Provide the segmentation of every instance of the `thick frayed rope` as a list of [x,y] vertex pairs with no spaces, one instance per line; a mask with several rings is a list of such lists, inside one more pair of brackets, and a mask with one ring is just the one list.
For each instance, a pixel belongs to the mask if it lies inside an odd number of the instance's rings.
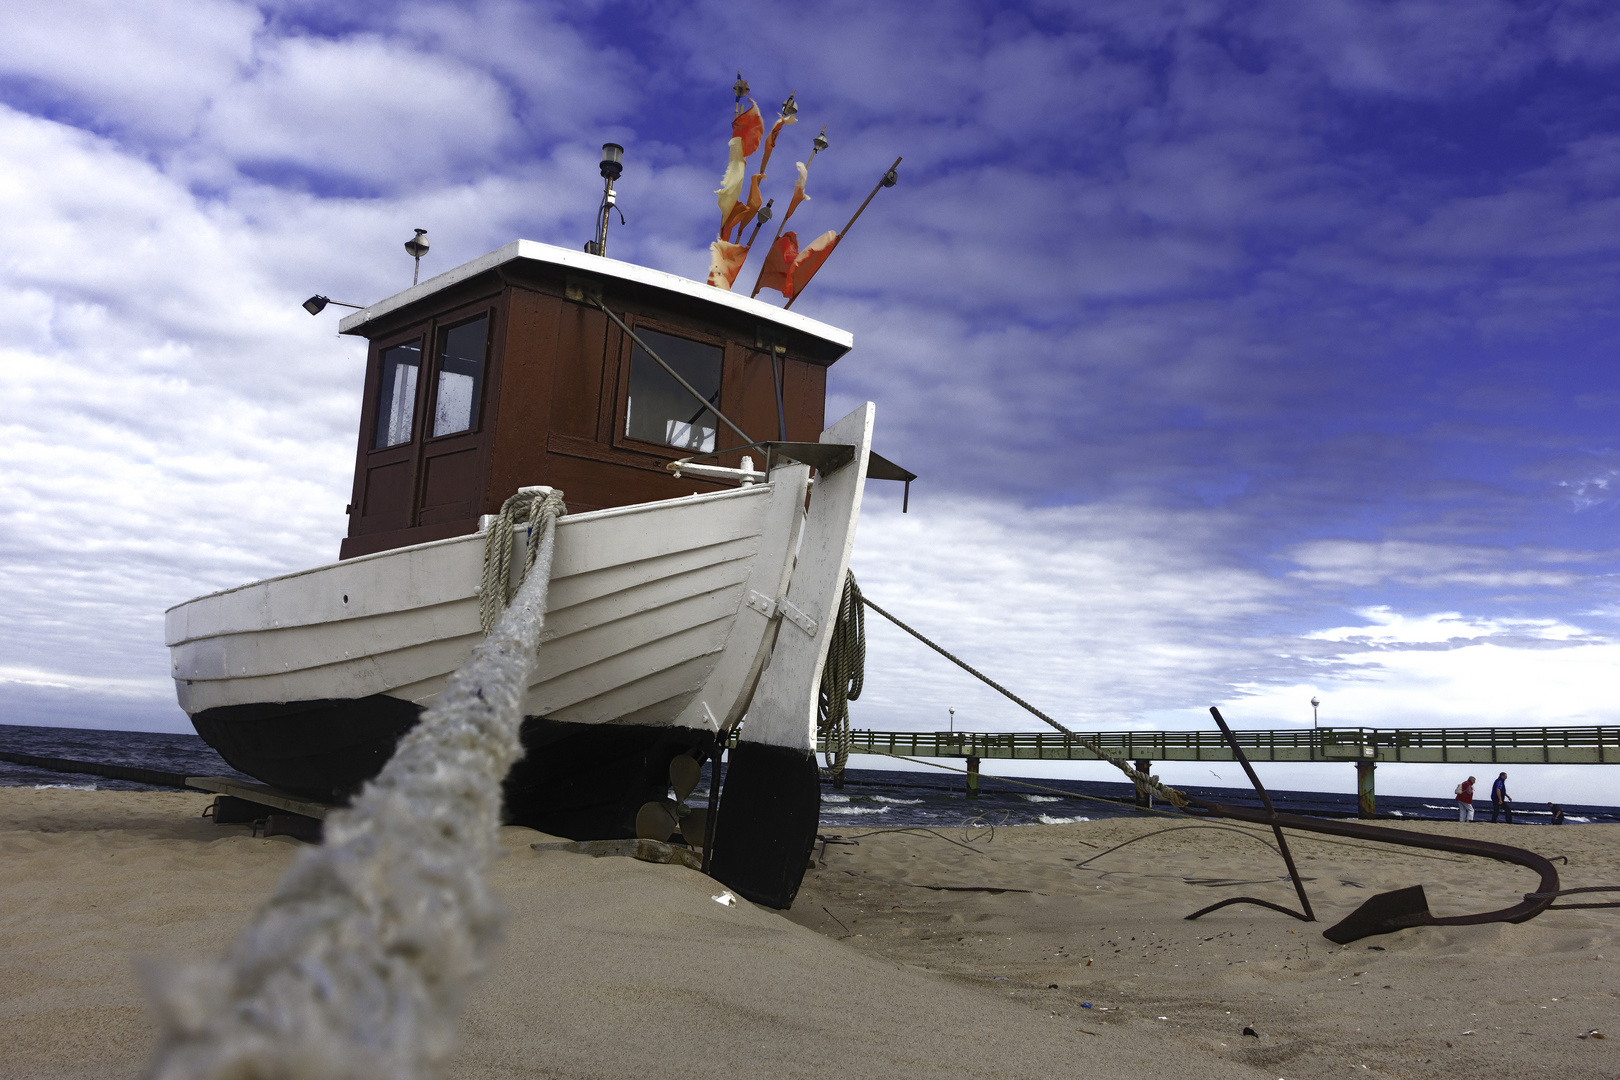
[[463,994],[498,936],[502,915],[481,873],[497,852],[502,780],[521,753],[522,700],[533,671],[546,607],[557,517],[565,512],[559,492],[531,488],[521,494],[538,572],[528,574],[506,612],[350,809],[336,811],[326,819],[324,845],[298,856],[255,921],[238,936],[220,963],[146,974],[163,1029],[152,1080],[416,1080],[440,1075],[451,1054]]

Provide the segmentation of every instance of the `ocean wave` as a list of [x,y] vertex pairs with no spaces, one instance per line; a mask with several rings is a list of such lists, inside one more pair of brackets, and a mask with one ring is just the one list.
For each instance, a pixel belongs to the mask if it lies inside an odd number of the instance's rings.
[[46,783],[33,785],[34,790],[50,790],[55,789],[92,791],[97,790],[97,786],[93,784]]
[[841,804],[850,802],[850,796],[845,795],[827,794],[823,793],[821,797],[823,802]]
[[887,806],[875,807],[847,806],[822,807],[821,814],[826,815],[855,816],[860,815],[879,815],[888,813],[891,808]]
[[1042,824],[1051,825],[1085,822],[1092,820],[1088,817],[1081,816],[1069,817],[1058,817],[1042,813],[1038,817],[1038,822]]
[[1029,802],[1036,803],[1052,803],[1062,801],[1062,797],[1058,796],[1027,794],[1021,794],[1020,797]]
[[1569,815],[1565,818],[1568,822],[1577,823],[1591,823],[1592,819],[1587,817],[1573,815]]
[[909,806],[916,805],[921,805],[926,800],[920,799],[905,799],[893,798],[881,795],[876,795],[871,797],[872,801],[880,803]]

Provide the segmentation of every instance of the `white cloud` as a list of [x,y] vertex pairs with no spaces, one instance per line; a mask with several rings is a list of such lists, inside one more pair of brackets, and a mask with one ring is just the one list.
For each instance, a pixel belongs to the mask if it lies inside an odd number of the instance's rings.
[[348,177],[383,192],[413,189],[493,158],[515,131],[509,102],[502,88],[486,73],[453,60],[420,52],[405,43],[360,35],[339,41],[296,37],[264,45],[252,78],[221,89],[200,122],[203,151],[220,153],[240,168],[256,166],[292,167],[319,175]]
[[1291,577],[1316,584],[1364,587],[1396,582],[1429,587],[1456,585],[1496,588],[1548,587],[1567,588],[1583,580],[1584,575],[1572,569],[1557,569],[1533,564],[1565,564],[1597,558],[1596,554],[1395,540],[1369,541],[1331,539],[1310,541],[1290,548],[1287,557],[1305,569],[1292,572]]
[[1385,605],[1358,610],[1357,614],[1367,620],[1368,625],[1339,627],[1314,631],[1305,636],[1312,639],[1363,645],[1390,646],[1468,642],[1497,637],[1568,643],[1575,638],[1586,637],[1586,631],[1555,619],[1519,619],[1467,617],[1455,612],[1410,616],[1396,612]]
[[4,33],[0,33],[0,73],[35,83],[42,98],[64,100],[87,114],[96,127],[122,129],[168,141],[189,136],[208,101],[250,62],[254,38],[264,20],[256,5],[215,0],[7,0]]

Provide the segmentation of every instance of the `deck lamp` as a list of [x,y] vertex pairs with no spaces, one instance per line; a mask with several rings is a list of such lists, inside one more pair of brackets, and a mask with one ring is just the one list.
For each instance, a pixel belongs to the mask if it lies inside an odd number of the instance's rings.
[[[602,157],[599,168],[600,174],[604,180],[604,191],[597,218],[596,238],[584,246],[585,252],[605,257],[606,237],[610,215],[617,210],[614,182],[622,175],[623,146],[615,143],[605,143],[602,148]],[[618,211],[623,224],[624,220],[622,211]]]
[[1317,727],[1317,710],[1320,704],[1320,699],[1314,695],[1310,700],[1313,711],[1313,729]]
[[414,228],[414,237],[404,242],[404,247],[408,254],[414,259],[415,263],[413,274],[413,287],[418,284],[419,280],[420,259],[430,250],[430,245],[426,230],[419,228]]
[[317,294],[304,301],[301,306],[313,316],[318,315],[330,304],[362,310],[365,306],[352,304],[332,300],[326,296]]

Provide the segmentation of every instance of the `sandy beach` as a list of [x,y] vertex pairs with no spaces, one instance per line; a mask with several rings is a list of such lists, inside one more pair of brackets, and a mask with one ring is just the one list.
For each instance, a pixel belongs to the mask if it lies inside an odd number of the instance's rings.
[[[1266,910],[1236,906],[1188,923],[1181,916],[1225,896],[1247,894],[1292,903],[1280,862],[1253,831],[1199,829],[1146,835],[1187,822],[1150,817],[965,833],[841,831],[852,842],[825,845],[791,913],[714,903],[717,884],[685,868],[530,849],[544,834],[509,827],[491,880],[510,912],[504,945],[469,1001],[455,1077],[817,1076],[1401,1077],[1620,1076],[1620,910],[1552,911],[1525,925],[1412,930],[1339,947],[1319,935],[1375,891],[1422,883],[1439,915],[1507,905],[1536,885],[1530,872],[1489,862],[1299,836],[1295,847],[1321,922],[1309,925]],[[0,787],[0,1076],[137,1077],[155,1040],[135,965],[214,958],[249,918],[301,845],[200,819],[208,796]],[[1611,826],[1521,827],[1424,823],[1567,856],[1564,885],[1620,884],[1620,831]],[[1142,839],[1083,866],[1078,863],[1134,836]]]

